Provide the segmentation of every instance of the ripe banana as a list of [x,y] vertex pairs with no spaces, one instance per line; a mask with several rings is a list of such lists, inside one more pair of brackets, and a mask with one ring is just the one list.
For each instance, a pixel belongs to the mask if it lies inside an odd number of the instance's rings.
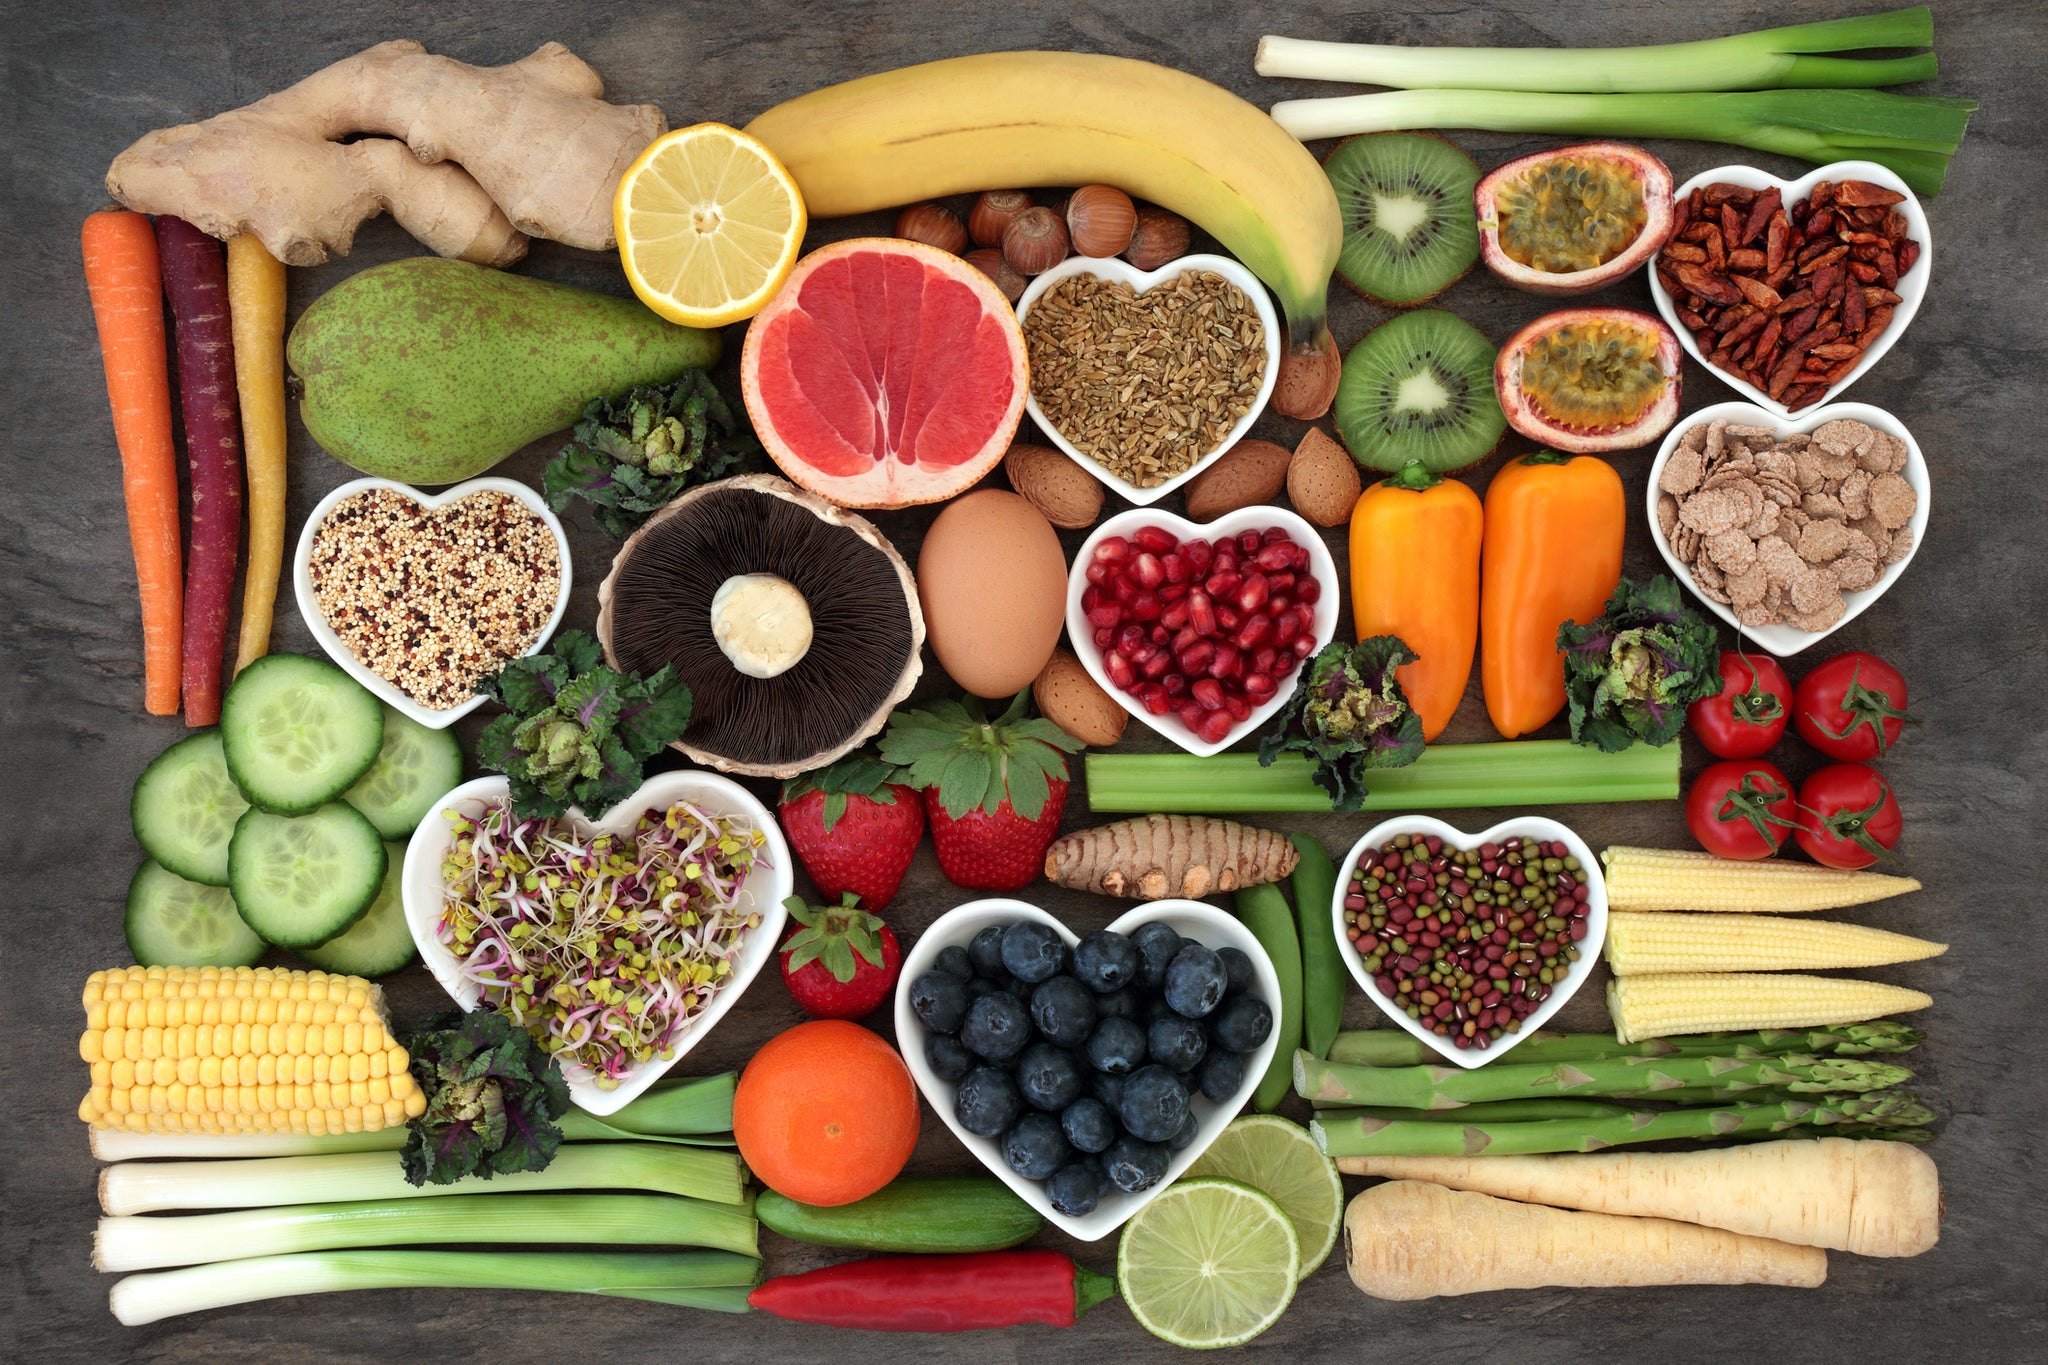
[[1290,346],[1272,402],[1289,416],[1314,417],[1327,410],[1341,365],[1325,321],[1327,287],[1342,243],[1341,219],[1334,192],[1313,156],[1257,107],[1204,80],[1164,66],[1116,57],[1058,52],[1008,52],[947,59],[860,78],[789,100],[760,115],[745,130],[766,144],[794,176],[813,217],[842,216],[985,188],[1113,184],[1197,222],[1272,288],[1288,320]]

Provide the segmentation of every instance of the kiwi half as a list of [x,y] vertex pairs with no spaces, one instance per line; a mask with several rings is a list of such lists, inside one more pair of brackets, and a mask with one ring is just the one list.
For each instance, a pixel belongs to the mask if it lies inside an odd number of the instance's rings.
[[1426,134],[1401,132],[1362,135],[1345,140],[1330,153],[1323,166],[1339,201],[1344,237],[1336,272],[1356,290],[1374,300],[1396,306],[1409,306],[1428,300],[1462,277],[1480,257],[1480,243],[1473,195],[1481,172],[1471,158],[1449,142]]
[[1472,325],[1443,310],[1424,309],[1399,315],[1369,333],[1347,354],[1331,412],[1346,445],[1361,465],[1393,472],[1418,459],[1434,473],[1449,473],[1476,463],[1495,448],[1508,425],[1492,379],[1496,350]]

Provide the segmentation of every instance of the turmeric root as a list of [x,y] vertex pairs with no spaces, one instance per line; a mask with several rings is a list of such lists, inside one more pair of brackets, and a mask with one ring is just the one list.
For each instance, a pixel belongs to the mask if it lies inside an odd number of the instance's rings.
[[1067,835],[1049,846],[1045,863],[1046,877],[1059,885],[1141,900],[1175,897],[1195,898],[1281,880],[1292,872],[1300,855],[1285,835],[1223,819],[1182,815],[1149,815]]
[[[479,68],[428,53],[416,41],[396,40],[371,47],[254,104],[193,124],[150,132],[118,156],[107,174],[108,192],[131,209],[180,217],[218,238],[250,234],[287,265],[314,265],[349,251],[357,225],[385,210],[433,251],[487,265],[506,266],[524,254],[528,234],[594,250],[614,246],[612,198],[622,170],[668,125],[658,107],[606,104],[598,74],[557,42],[505,67]],[[344,143],[337,140],[364,133],[385,135]]]

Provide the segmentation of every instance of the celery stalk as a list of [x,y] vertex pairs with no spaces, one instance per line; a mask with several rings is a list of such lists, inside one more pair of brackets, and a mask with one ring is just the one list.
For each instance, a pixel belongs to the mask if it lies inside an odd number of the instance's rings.
[[[1614,755],[1562,740],[1521,741],[1432,746],[1411,766],[1371,770],[1363,810],[1415,810],[1676,799],[1679,793],[1679,745],[1636,745]],[[1096,812],[1195,813],[1329,811],[1331,798],[1312,781],[1310,762],[1302,755],[1283,754],[1269,767],[1262,767],[1253,753],[1230,753],[1202,759],[1191,755],[1134,755],[1091,753],[1084,760],[1089,806]]]

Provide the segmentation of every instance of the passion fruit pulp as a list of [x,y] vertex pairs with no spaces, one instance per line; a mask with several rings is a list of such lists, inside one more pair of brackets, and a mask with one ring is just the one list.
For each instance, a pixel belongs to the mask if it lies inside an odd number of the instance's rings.
[[1668,432],[1679,411],[1681,353],[1675,335],[1657,318],[1633,309],[1563,309],[1522,327],[1501,349],[1495,365],[1496,390],[1508,424],[1524,436],[1554,449],[1575,453],[1595,453],[1640,447]]
[[1579,144],[1523,157],[1501,166],[1480,181],[1474,193],[1482,258],[1493,273],[1524,291],[1551,296],[1579,295],[1622,279],[1649,260],[1669,234],[1673,218],[1672,178],[1664,162],[1642,149],[1618,142]]

